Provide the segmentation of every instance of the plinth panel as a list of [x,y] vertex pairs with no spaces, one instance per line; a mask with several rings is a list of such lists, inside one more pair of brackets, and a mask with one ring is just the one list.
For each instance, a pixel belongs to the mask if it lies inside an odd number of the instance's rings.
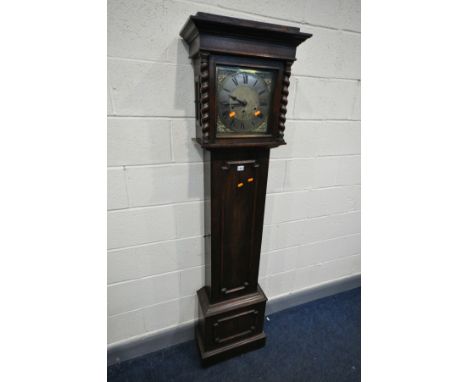
[[199,348],[202,358],[204,364],[212,363],[250,349],[257,348],[265,344],[265,336],[263,332],[264,317],[265,307],[267,299],[260,287],[258,287],[256,292],[222,302],[210,304],[208,299],[207,288],[202,288],[197,292],[199,301],[199,313],[200,319],[197,328],[196,336]]

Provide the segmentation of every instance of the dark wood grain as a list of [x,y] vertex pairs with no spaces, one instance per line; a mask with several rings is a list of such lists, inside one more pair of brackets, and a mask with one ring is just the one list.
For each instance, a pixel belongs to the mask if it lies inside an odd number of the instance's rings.
[[[204,171],[205,197],[207,201],[205,209],[206,230],[212,232],[205,239],[206,286],[197,292],[199,304],[199,321],[195,332],[203,364],[207,365],[237,354],[263,346],[266,339],[263,328],[266,297],[258,284],[258,277],[270,149],[285,144],[284,136],[291,70],[295,58],[297,46],[309,38],[310,34],[300,32],[299,28],[209,14],[200,12],[188,19],[180,34],[188,46],[194,70],[196,114],[196,132],[194,141],[206,150],[205,155],[209,162]],[[272,73],[271,104],[266,134],[233,134],[217,136],[216,68],[223,65],[267,71]]]
[[228,52],[232,54],[253,56],[257,57],[278,58],[286,60],[294,60],[297,46],[313,35],[301,32],[299,28],[241,19],[198,12],[196,15],[190,17],[182,29],[179,35],[191,46],[189,51],[191,58],[201,51],[208,51],[222,53]]
[[[269,150],[258,148],[241,148],[225,150],[211,150],[211,266],[209,271],[211,279],[210,292],[211,301],[216,302],[224,299],[233,297],[256,290],[262,237],[265,200],[268,172]],[[238,171],[238,166],[243,166],[244,171]],[[253,179],[252,183],[247,181]],[[237,186],[242,183],[242,187]]]
[[206,366],[240,353],[264,346],[266,337],[263,330],[265,307],[267,299],[262,289],[258,285],[254,292],[216,303],[211,303],[208,294],[208,288],[204,287],[197,292],[199,304],[199,321],[196,327],[196,336],[202,360],[202,364]]

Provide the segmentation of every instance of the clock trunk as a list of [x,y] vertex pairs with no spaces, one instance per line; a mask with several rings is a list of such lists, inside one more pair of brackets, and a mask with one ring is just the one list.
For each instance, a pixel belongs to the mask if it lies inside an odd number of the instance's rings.
[[207,270],[210,274],[208,279],[212,282],[208,285],[211,301],[217,302],[247,293],[256,292],[260,255],[269,157],[269,149],[251,149],[241,148],[221,151],[212,151],[211,156],[210,173],[211,183],[210,189],[211,249],[211,267]]

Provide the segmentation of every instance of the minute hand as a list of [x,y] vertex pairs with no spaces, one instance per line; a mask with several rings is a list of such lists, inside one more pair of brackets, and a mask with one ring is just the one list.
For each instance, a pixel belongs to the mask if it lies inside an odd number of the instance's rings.
[[241,105],[246,106],[247,104],[247,102],[239,99],[239,98],[236,97],[232,95],[230,95],[228,96],[234,100],[238,101]]

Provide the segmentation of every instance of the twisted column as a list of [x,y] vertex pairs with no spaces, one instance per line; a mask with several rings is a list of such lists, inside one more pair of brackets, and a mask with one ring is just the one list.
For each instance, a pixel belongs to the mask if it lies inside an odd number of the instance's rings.
[[290,82],[291,71],[291,67],[293,63],[292,61],[287,61],[285,65],[283,85],[282,90],[280,106],[279,127],[279,136],[283,138],[285,128],[286,116],[288,100],[289,90],[288,90]]
[[203,138],[204,140],[208,140],[209,136],[209,96],[208,92],[209,88],[209,63],[208,59],[209,55],[205,53],[201,53],[200,56],[200,121]]

